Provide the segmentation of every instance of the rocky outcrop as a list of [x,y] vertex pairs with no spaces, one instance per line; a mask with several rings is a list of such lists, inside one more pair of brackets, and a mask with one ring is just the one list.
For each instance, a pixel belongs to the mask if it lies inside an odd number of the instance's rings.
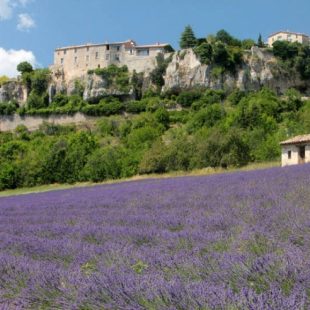
[[[283,94],[289,88],[295,87],[303,92],[306,96],[310,96],[310,80],[302,80],[294,68],[291,69],[283,68],[268,49],[262,49],[254,47],[249,51],[244,52],[242,65],[239,66],[234,74],[227,72],[223,73],[213,65],[208,65],[202,64],[196,56],[192,49],[183,50],[172,54],[171,60],[168,65],[164,79],[165,83],[163,91],[175,88],[181,89],[199,86],[215,89],[221,89],[228,90],[236,88],[243,90],[259,90],[262,86],[267,86],[279,94]],[[133,92],[130,88],[121,90],[116,87],[112,87],[101,77],[95,74],[86,74],[77,78],[68,80],[60,68],[51,68],[52,72],[52,79],[48,91],[51,99],[55,94],[60,93],[72,94],[75,93],[83,94],[84,100],[91,101],[96,101],[103,97],[111,95],[126,99],[134,98]],[[0,86],[0,102],[6,101],[15,100],[22,104],[26,102],[27,94],[25,88],[20,81],[14,80]],[[154,60],[145,62],[143,68],[140,62],[139,70],[144,70],[142,88],[145,92],[151,85],[150,78],[150,74],[156,66],[156,61]],[[134,68],[134,64],[129,68],[129,72],[133,72]],[[170,57],[170,54],[165,54],[166,59]]]
[[0,102],[6,102],[14,100],[15,101],[19,102],[20,104],[24,104],[27,98],[27,91],[26,89],[21,82],[16,80],[12,80],[0,85]]
[[174,54],[171,62],[166,70],[164,91],[174,88],[190,88],[196,86],[201,86],[216,89],[232,89],[237,87],[242,90],[258,90],[264,86],[271,88],[279,94],[283,94],[288,88],[294,87],[301,90],[309,95],[310,91],[310,80],[306,81],[302,80],[297,72],[292,69],[290,73],[280,67],[276,59],[274,58],[272,53],[265,49],[254,47],[249,51],[244,53],[243,61],[242,65],[238,68],[235,74],[225,72],[221,73],[217,68],[212,65],[207,65],[201,64],[199,60],[191,49],[185,50]]

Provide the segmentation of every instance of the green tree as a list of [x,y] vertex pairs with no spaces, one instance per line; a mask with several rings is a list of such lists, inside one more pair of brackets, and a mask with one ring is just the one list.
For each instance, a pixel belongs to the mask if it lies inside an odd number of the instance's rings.
[[219,41],[225,44],[232,46],[241,46],[241,41],[235,38],[229,34],[226,30],[222,29],[218,31],[215,37],[217,42],[218,41]]
[[50,80],[50,73],[49,69],[38,69],[34,71],[31,77],[31,82],[32,90],[36,92],[36,94],[41,95],[45,92],[47,91],[48,84]]
[[28,73],[32,72],[33,70],[33,69],[32,65],[28,62],[25,61],[20,63],[17,66],[17,71],[21,73],[21,74]]
[[297,56],[298,54],[300,44],[295,42],[291,43],[292,42],[282,41],[278,40],[273,43],[273,52],[275,56],[281,58],[282,60],[286,60],[291,59]]
[[123,153],[120,148],[114,147],[109,147],[107,148],[101,148],[94,151],[89,157],[82,173],[87,180],[91,180],[95,182],[99,182],[108,179],[115,179],[121,177],[122,165],[122,161]]
[[263,48],[265,45],[263,41],[262,36],[263,35],[259,34],[257,42],[257,46],[261,48]]
[[190,25],[187,25],[184,30],[182,34],[181,35],[180,42],[179,42],[181,49],[191,48],[196,46],[197,40],[193,31]]
[[205,42],[200,45],[194,48],[194,51],[195,53],[199,58],[202,64],[209,64],[212,62],[212,58],[213,52],[212,45],[206,42]]
[[166,128],[170,127],[169,126],[170,119],[169,118],[169,114],[167,110],[165,108],[161,107],[160,108],[156,110],[154,114],[155,114],[155,118],[157,122],[161,124]]
[[255,41],[251,39],[244,39],[241,44],[242,44],[242,48],[248,50],[249,50],[255,45]]

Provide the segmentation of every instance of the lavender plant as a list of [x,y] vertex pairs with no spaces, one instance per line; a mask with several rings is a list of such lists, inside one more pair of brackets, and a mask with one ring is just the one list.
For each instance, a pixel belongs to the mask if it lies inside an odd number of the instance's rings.
[[310,165],[209,176],[189,177],[140,181],[10,197],[0,199],[0,309],[222,309],[306,309],[310,307]]

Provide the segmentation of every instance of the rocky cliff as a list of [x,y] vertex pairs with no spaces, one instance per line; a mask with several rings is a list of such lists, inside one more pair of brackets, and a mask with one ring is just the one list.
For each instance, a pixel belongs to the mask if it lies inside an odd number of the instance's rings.
[[288,88],[294,87],[309,95],[310,93],[310,81],[301,80],[299,73],[292,69],[290,73],[281,67],[270,51],[254,47],[251,50],[244,53],[242,65],[238,67],[235,74],[218,72],[214,66],[201,64],[199,60],[191,49],[185,50],[174,54],[171,62],[166,70],[164,90],[175,88],[188,88],[196,86],[202,86],[214,89],[232,89],[237,87],[242,90],[258,90],[264,86],[269,87],[279,94],[283,94]]
[[12,80],[0,85],[0,102],[16,101],[20,103],[20,104],[24,104],[27,98],[27,91],[20,81],[14,80]]
[[[266,49],[262,49],[254,47],[249,51],[244,52],[242,64],[237,67],[235,73],[223,72],[213,65],[206,65],[201,63],[195,54],[191,49],[183,50],[172,54],[164,76],[164,85],[162,89],[164,91],[175,88],[181,89],[199,86],[215,89],[222,89],[229,90],[237,87],[242,90],[259,90],[262,86],[267,86],[279,94],[283,94],[289,88],[293,87],[299,90],[307,96],[310,96],[310,80],[302,80],[299,74],[293,68],[288,71],[287,68],[283,68],[271,52]],[[105,79],[95,74],[86,74],[77,79],[73,79],[67,80],[58,70],[52,73],[52,81],[49,87],[49,94],[51,99],[56,93],[83,93],[84,100],[95,100],[102,97],[110,95],[115,95],[119,97],[134,98],[133,89],[122,90],[109,86]],[[22,104],[26,101],[27,93],[21,83],[17,81],[12,81],[0,86],[0,102],[12,100],[16,100]],[[144,73],[142,82],[144,90],[152,86],[150,80],[150,73],[156,68],[156,64],[152,63]]]

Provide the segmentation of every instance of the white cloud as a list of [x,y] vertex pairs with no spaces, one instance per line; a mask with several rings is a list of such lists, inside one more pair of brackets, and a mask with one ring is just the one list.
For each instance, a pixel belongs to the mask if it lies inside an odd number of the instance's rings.
[[33,1],[31,0],[19,0],[18,2],[23,6],[25,6],[29,3]]
[[18,73],[16,69],[17,65],[21,62],[26,61],[30,63],[34,66],[36,63],[35,55],[31,51],[21,50],[6,50],[0,47],[0,76],[2,75],[6,75],[10,77],[14,77],[18,75]]
[[0,0],[0,21],[2,20],[6,20],[11,18],[12,16],[12,2],[9,0]]
[[18,15],[18,20],[17,29],[21,31],[28,31],[30,29],[35,27],[35,22],[31,16],[29,14],[23,13]]
[[[34,1],[35,0],[0,0],[0,22],[6,20],[8,20],[12,18],[15,11],[19,8],[24,8],[30,3]],[[32,17],[28,14],[27,13],[23,13],[18,15],[18,20],[17,29],[21,31],[27,31],[32,28],[35,27],[35,22]]]

